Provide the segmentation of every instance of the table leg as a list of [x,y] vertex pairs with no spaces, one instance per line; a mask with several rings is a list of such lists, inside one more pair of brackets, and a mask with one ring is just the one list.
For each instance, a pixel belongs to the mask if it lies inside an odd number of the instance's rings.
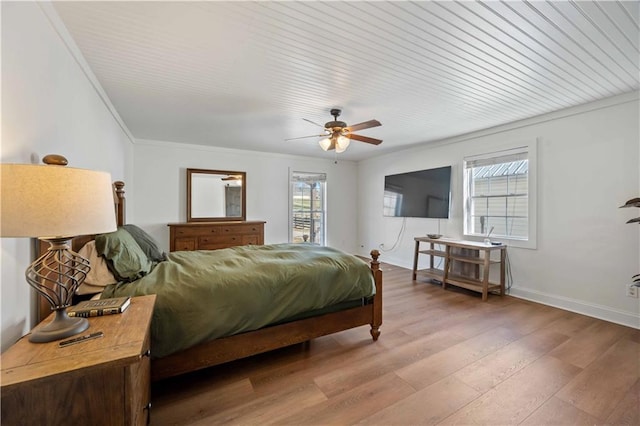
[[416,281],[417,275],[418,257],[420,241],[416,240],[415,243],[414,260],[413,264],[412,279],[414,281]]
[[482,287],[482,300],[487,302],[488,296],[489,273],[490,271],[490,251],[485,249],[484,254],[483,274]]
[[501,260],[500,263],[500,295],[504,297],[505,291],[505,270],[506,252],[506,248],[502,248],[500,251]]

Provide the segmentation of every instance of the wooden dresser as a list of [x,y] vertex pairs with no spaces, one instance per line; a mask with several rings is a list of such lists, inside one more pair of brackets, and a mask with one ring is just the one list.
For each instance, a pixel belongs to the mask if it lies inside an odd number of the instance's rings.
[[[90,328],[77,336],[103,331],[104,336],[61,348],[58,341],[46,343],[30,343],[26,335],[1,355],[1,420],[3,425],[29,424],[34,425],[75,424],[108,425],[143,425],[148,423],[150,404],[150,325],[156,295],[133,298],[125,313],[89,318]],[[51,321],[51,316],[44,323]]]
[[170,251],[212,250],[244,245],[264,245],[264,221],[237,221],[235,222],[200,222],[178,223],[168,224],[170,231]]

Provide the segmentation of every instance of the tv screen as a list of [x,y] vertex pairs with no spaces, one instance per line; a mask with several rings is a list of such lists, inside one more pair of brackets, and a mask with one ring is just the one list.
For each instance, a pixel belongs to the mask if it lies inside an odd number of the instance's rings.
[[438,218],[448,218],[451,180],[451,166],[437,168],[385,176],[384,205],[384,216],[399,217]]

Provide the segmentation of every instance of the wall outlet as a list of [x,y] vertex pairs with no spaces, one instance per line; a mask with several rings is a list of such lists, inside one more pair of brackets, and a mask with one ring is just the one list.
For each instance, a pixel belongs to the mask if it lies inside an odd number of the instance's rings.
[[628,284],[627,289],[627,293],[626,293],[628,297],[638,298],[639,296],[639,287],[633,284]]

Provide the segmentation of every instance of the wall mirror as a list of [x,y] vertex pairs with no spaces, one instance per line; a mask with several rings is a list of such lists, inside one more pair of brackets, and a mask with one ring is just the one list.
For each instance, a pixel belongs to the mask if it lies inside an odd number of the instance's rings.
[[246,220],[246,172],[199,169],[193,169],[187,168],[187,222],[194,222]]

